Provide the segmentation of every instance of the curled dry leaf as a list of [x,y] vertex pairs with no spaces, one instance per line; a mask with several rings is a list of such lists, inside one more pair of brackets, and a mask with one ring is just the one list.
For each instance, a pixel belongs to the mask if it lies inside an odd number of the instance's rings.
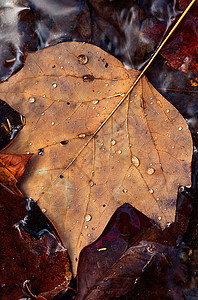
[[[0,85],[0,97],[16,108],[27,118],[27,124],[16,141],[7,151],[14,153],[35,152],[27,171],[22,186],[24,192],[38,200],[41,207],[47,210],[48,215],[56,225],[63,239],[69,250],[74,270],[76,270],[78,255],[83,247],[93,242],[102,232],[110,217],[118,206],[126,202],[131,204],[149,217],[153,219],[164,228],[168,222],[173,222],[175,217],[175,208],[178,186],[191,184],[190,167],[192,152],[192,142],[187,123],[175,108],[155,90],[145,77],[140,80],[131,93],[103,126],[101,125],[115,109],[124,95],[138,76],[139,72],[125,67],[115,58],[95,46],[82,43],[72,42],[50,47],[28,56],[25,67],[8,81]],[[82,55],[87,57],[86,63],[82,63]]]

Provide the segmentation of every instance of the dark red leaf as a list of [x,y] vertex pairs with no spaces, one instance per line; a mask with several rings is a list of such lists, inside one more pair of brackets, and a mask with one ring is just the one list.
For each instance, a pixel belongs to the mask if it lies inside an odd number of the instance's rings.
[[[188,223],[189,213],[186,196],[181,194],[181,206],[178,210],[178,222],[171,224],[168,228],[163,231],[159,230],[156,226],[152,226],[149,219],[133,208],[129,204],[125,204],[116,211],[100,238],[95,242],[82,250],[80,257],[78,269],[78,299],[110,299],[121,296],[130,292],[140,283],[140,292],[141,290],[141,284],[147,282],[153,283],[149,278],[156,278],[155,285],[151,287],[152,297],[156,292],[159,298],[148,298],[151,299],[163,299],[163,293],[174,294],[180,295],[183,291],[178,287],[178,282],[185,282],[186,268],[178,262],[175,256],[177,251],[175,247],[177,243],[181,241],[180,236],[186,229]],[[140,297],[139,291],[133,295]],[[160,278],[164,278],[165,282],[158,280]],[[142,300],[145,294],[141,294]]]
[[69,283],[71,276],[67,251],[62,245],[54,227],[46,217],[42,213],[35,201],[16,195],[0,183],[0,227],[1,231],[0,246],[0,258],[1,272],[0,283],[1,287],[0,296],[1,300],[27,298],[32,295],[39,295],[51,300],[60,290],[64,290]]
[[[168,60],[168,65],[174,68],[182,71],[188,73],[192,73],[195,77],[198,77],[198,66],[197,59],[198,37],[198,25],[197,21],[198,15],[198,5],[196,2],[181,24],[173,34],[160,53]],[[167,26],[166,22],[157,23],[157,22],[151,26],[146,28],[144,32],[144,35],[151,38],[155,45],[158,45],[163,38]],[[184,11],[187,6],[190,2],[189,0],[179,0],[179,10]]]

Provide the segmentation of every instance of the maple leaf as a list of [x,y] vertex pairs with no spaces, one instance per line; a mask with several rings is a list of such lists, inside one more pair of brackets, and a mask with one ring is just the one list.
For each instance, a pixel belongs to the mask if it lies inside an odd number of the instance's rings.
[[53,220],[70,252],[74,270],[75,270],[79,254],[82,248],[96,239],[102,232],[110,217],[118,206],[126,202],[130,203],[164,228],[167,223],[174,221],[178,185],[191,185],[191,173],[190,166],[192,154],[192,139],[186,122],[176,109],[154,89],[144,76],[123,103],[119,105],[127,91],[137,78],[139,72],[128,68],[124,68],[123,64],[96,46],[74,42],[61,44],[42,50],[28,56],[25,67],[8,81],[0,85],[0,96],[14,107],[20,108],[20,112],[27,118],[27,124],[16,141],[6,150],[12,153],[37,152],[32,159],[21,186],[24,192],[38,200],[40,207],[47,210],[47,215]]

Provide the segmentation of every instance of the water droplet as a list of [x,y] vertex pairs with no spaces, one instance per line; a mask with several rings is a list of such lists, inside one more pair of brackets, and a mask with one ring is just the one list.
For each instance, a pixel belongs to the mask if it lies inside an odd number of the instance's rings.
[[107,87],[110,85],[107,83],[104,85]]
[[32,144],[30,141],[29,145],[31,146]]
[[95,105],[99,103],[99,101],[98,100],[94,100],[91,102]]
[[121,154],[123,152],[120,150],[119,149],[118,154]]
[[91,180],[90,179],[89,184],[92,188],[94,186],[94,182]]
[[111,140],[111,145],[115,145],[116,143],[116,141],[115,140]]
[[63,65],[62,67],[61,65],[61,69],[64,69]]
[[181,126],[179,126],[178,129],[181,130],[184,128]]
[[154,98],[150,97],[151,100]]
[[46,213],[47,211],[44,207],[42,210],[43,213]]
[[159,222],[162,218],[160,215],[158,218]]
[[92,219],[92,216],[88,214],[84,217],[84,219],[87,223],[88,222]]
[[159,199],[161,198],[156,198],[157,201],[161,200]]
[[55,124],[54,120],[53,122],[52,120],[51,125],[54,126]]
[[56,85],[58,84],[54,83],[51,85],[55,88],[58,86]]
[[40,114],[43,116],[46,114],[43,112]]
[[147,173],[150,175],[154,174],[155,170],[155,169],[151,167],[147,169]]
[[43,95],[43,98],[47,97],[45,96],[47,95]]
[[42,185],[41,189],[43,190],[44,188]]
[[149,189],[149,193],[153,194],[154,192],[154,190],[153,189]]
[[44,148],[40,148],[39,150],[38,148],[38,155],[39,155],[43,156],[44,154]]
[[26,151],[26,154],[30,154],[30,152],[28,151]]
[[84,133],[80,134],[77,136],[80,138],[85,138],[86,136],[86,134],[82,134]]
[[168,113],[171,111],[168,109],[165,111]]
[[160,108],[161,107],[163,106],[160,100],[157,100],[157,104]]
[[80,64],[84,65],[88,63],[88,57],[86,55],[82,54],[78,56],[78,60]]
[[176,146],[172,146],[172,149],[176,148],[174,147]]
[[31,97],[28,99],[29,103],[33,103],[37,100],[33,97]]
[[127,189],[123,189],[123,192],[126,193],[129,191]]
[[86,229],[89,227],[86,225],[83,227]]
[[82,78],[84,82],[90,82],[94,80],[94,76],[89,74],[88,75],[84,75]]
[[136,168],[140,165],[140,161],[139,160],[136,156],[132,156],[132,163]]

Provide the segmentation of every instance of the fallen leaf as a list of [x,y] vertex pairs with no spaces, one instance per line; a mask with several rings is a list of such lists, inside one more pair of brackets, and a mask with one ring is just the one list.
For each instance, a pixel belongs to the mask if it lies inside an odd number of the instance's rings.
[[[189,13],[187,15],[182,23],[179,27],[173,34],[167,43],[161,51],[161,55],[167,59],[167,64],[172,67],[180,70],[186,73],[190,73],[194,75],[195,79],[198,80],[198,69],[197,56],[198,38],[197,40],[198,32],[197,27],[198,8],[198,4],[195,2]],[[167,25],[164,21],[160,23],[153,23],[152,26],[146,28],[142,35],[150,38],[154,42],[155,46],[159,44],[167,30]],[[190,2],[191,1],[185,0],[178,0],[179,7],[178,8],[180,12],[184,11]],[[197,81],[191,83],[193,84],[197,85]]]
[[181,283],[186,282],[186,267],[175,258],[177,250],[174,246],[176,245],[176,236],[172,237],[172,230],[170,227],[175,227],[179,228],[180,224],[173,224],[163,232],[151,224],[150,220],[145,216],[128,204],[125,204],[116,211],[102,234],[97,241],[83,249],[80,255],[78,269],[78,299],[110,299],[124,295],[130,292],[128,299],[145,299],[145,292],[148,299],[173,299],[173,294],[177,300],[182,294]]
[[25,170],[26,165],[32,155],[25,154],[23,155],[16,155],[12,154],[8,155],[4,154],[0,154],[0,182],[8,188],[13,192],[19,195],[22,195],[20,191],[17,186],[19,178],[20,180]]
[[7,170],[8,169],[17,180],[20,180],[25,170],[27,164],[29,160],[32,155],[28,154],[18,155],[13,155],[0,154],[0,161],[4,166]]
[[0,101],[0,125],[1,123],[0,130],[0,150],[1,150],[7,146],[14,138],[17,134],[23,127],[25,123],[25,120],[21,114],[16,111],[5,102],[1,100]]
[[[82,248],[96,240],[103,230],[111,216],[117,207],[126,202],[131,204],[156,222],[164,228],[168,222],[174,222],[177,193],[179,185],[191,185],[191,173],[192,141],[188,126],[184,119],[174,107],[154,89],[145,77],[142,78],[122,105],[116,110],[117,106],[140,72],[124,68],[123,64],[96,46],[74,42],[57,45],[29,55],[24,68],[7,82],[0,84],[0,94],[11,106],[19,108],[27,120],[27,124],[15,142],[8,148],[9,153],[17,153],[32,152],[36,153],[33,157],[29,166],[22,184],[23,191],[28,195],[38,199],[41,208],[46,209],[48,215],[56,225],[65,244],[69,249],[74,270],[75,270],[79,254]],[[100,125],[109,118],[105,125]]]
[[54,227],[42,213],[34,200],[30,199],[25,199],[22,195],[18,195],[0,183],[0,226],[1,234],[0,245],[1,253],[0,257],[1,273],[0,281],[1,289],[0,295],[2,300],[11,299],[19,299],[35,295],[39,295],[38,299],[45,299],[50,300],[60,291],[66,289],[71,278],[70,266],[67,251],[62,245]]

